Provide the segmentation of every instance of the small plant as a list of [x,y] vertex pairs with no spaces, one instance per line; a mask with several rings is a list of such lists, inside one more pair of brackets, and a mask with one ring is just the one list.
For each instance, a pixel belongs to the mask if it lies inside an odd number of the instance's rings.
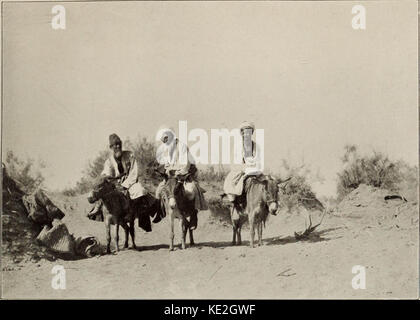
[[[310,180],[314,178],[311,176],[311,172],[305,165],[297,166],[292,166],[286,161],[282,159],[282,165],[283,171],[287,177],[291,177],[291,179],[285,183],[280,185],[279,199],[279,203],[281,207],[285,207],[288,212],[292,212],[295,208],[302,204],[303,201],[317,201],[315,193],[314,193],[310,184]],[[320,179],[320,177],[316,175],[315,179]]]
[[378,188],[386,189],[394,191],[398,190],[398,186],[402,181],[404,177],[403,171],[406,166],[403,162],[393,162],[384,153],[373,151],[373,154],[365,156],[359,155],[356,145],[347,145],[345,148],[345,153],[341,160],[344,166],[343,170],[338,175],[338,183],[337,188],[338,200],[343,199],[345,195],[357,188],[360,184],[364,184]]
[[212,165],[208,165],[205,170],[200,170],[199,175],[199,177],[200,181],[204,181],[210,183],[223,183],[228,173],[228,171],[221,165],[219,165],[216,170],[216,167]]
[[[41,162],[36,164],[33,159],[29,158],[25,160],[19,159],[12,151],[8,151],[6,155],[5,164],[7,171],[8,175],[16,182],[23,192],[30,193],[42,185],[44,178],[40,170],[44,168],[45,164]],[[35,167],[38,166],[38,168]]]

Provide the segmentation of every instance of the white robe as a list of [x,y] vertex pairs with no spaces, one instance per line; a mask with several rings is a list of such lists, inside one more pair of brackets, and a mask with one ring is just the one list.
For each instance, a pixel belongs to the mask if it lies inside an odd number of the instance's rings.
[[[131,199],[135,199],[140,197],[146,194],[147,192],[138,180],[138,167],[137,162],[133,154],[129,151],[123,151],[122,158],[122,163],[123,167],[127,167],[128,174],[121,182],[120,180],[122,186],[128,189],[129,193]],[[118,165],[113,155],[111,155],[105,162],[103,172],[102,170],[102,175],[113,177],[118,177],[121,173],[118,168]]]

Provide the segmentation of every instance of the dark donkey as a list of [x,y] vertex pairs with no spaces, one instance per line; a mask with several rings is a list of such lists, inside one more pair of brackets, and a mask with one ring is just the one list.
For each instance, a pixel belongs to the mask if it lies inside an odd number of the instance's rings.
[[115,179],[107,177],[100,177],[97,182],[96,182],[92,191],[88,198],[89,203],[93,203],[101,199],[106,209],[107,210],[103,210],[104,220],[106,229],[107,247],[107,253],[111,252],[110,248],[111,236],[111,224],[115,225],[115,234],[114,238],[117,252],[119,251],[119,227],[121,226],[125,232],[125,239],[124,248],[128,248],[128,244],[129,232],[132,240],[132,247],[136,250],[134,228],[134,221],[136,217],[134,211],[131,210],[129,200],[121,192],[117,190],[114,183]]
[[245,197],[246,203],[243,209],[237,205],[233,206],[231,213],[231,218],[233,229],[233,239],[232,244],[236,245],[236,240],[238,240],[238,244],[241,244],[241,228],[244,221],[244,216],[247,215],[250,229],[250,246],[254,247],[255,228],[257,230],[258,236],[258,245],[262,245],[262,230],[269,213],[275,215],[278,208],[277,198],[278,194],[278,181],[270,177],[248,177],[245,186],[246,194],[240,197]]
[[189,233],[190,245],[194,245],[193,232],[190,226],[190,221],[191,215],[195,214],[194,209],[195,211],[194,200],[195,194],[184,189],[184,182],[189,180],[189,175],[177,177],[171,173],[170,175],[165,177],[166,183],[162,191],[162,198],[163,206],[170,219],[170,243],[169,250],[174,251],[174,227],[175,219],[179,219],[182,233],[181,243],[182,249],[186,249],[186,238],[187,230]]

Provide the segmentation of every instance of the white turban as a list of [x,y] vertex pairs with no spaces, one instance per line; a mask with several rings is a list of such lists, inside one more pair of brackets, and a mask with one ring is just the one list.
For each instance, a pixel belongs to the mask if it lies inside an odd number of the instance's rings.
[[252,129],[252,131],[255,131],[255,126],[253,122],[245,121],[243,121],[240,126],[240,131],[241,131],[245,129]]
[[172,142],[173,138],[176,136],[174,131],[172,129],[168,128],[164,127],[166,128],[163,128],[159,129],[156,135],[156,140],[162,141],[164,137],[168,136],[168,142]]

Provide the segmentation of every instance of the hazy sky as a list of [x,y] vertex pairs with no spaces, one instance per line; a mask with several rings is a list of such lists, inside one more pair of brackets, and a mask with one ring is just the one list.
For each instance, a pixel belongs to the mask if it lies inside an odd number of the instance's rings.
[[299,164],[302,159],[326,178],[325,184],[315,186],[319,194],[335,193],[336,176],[345,143],[357,144],[366,152],[376,149],[387,153],[394,159],[404,159],[413,165],[418,163],[417,30],[417,1],[388,2],[364,2],[367,16],[366,30],[353,30],[351,24],[353,2],[145,2],[65,3],[67,21],[65,30],[53,30],[50,23],[52,3],[4,3],[3,22],[4,85],[3,124],[3,150],[13,150],[19,155],[46,161],[45,175],[47,188],[59,188],[72,185],[81,177],[81,171],[88,161],[107,145],[109,133],[117,132],[122,138],[144,135],[152,138],[162,124],[177,128],[178,120],[187,120],[189,128],[234,128],[245,119],[254,121],[257,127],[265,130],[265,166],[276,169],[283,157]]

